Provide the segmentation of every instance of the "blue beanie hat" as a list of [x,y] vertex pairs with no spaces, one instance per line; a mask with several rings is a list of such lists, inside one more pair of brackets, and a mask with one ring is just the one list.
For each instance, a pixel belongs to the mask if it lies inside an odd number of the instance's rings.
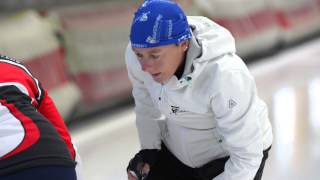
[[132,48],[148,48],[162,46],[172,44],[178,44],[183,41],[191,39],[192,35],[186,16],[183,11],[178,4],[172,1],[168,0],[146,0],[138,9],[135,13],[131,28],[130,37],[131,44]]

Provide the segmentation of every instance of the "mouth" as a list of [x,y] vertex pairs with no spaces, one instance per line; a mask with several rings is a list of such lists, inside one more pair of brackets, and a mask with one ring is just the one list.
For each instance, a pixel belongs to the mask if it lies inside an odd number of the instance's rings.
[[154,79],[158,79],[160,77],[161,73],[153,73],[155,74],[151,74]]
[[157,76],[162,73],[160,73],[160,71],[159,73],[153,73],[152,76]]

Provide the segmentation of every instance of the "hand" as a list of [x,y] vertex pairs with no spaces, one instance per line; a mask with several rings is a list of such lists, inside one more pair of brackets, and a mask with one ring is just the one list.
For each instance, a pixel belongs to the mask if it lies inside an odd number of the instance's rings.
[[136,175],[131,172],[133,171],[129,171],[127,172],[128,180],[138,180],[138,177],[136,176],[134,176]]
[[149,149],[151,150],[146,149],[148,150],[142,150],[134,156],[135,157],[131,159],[127,168],[127,170],[128,180],[142,180],[147,177],[153,164],[157,161],[158,155],[159,150],[155,149]]
[[[150,168],[149,164],[145,163],[141,171],[141,179],[144,179],[148,174],[150,170]],[[136,175],[134,171],[132,171],[128,170],[127,174],[128,176],[128,180],[139,180],[137,175]]]

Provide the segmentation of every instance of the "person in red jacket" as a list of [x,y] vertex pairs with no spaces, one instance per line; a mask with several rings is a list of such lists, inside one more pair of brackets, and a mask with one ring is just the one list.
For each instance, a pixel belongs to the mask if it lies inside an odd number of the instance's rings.
[[75,169],[76,163],[76,152],[71,140],[68,130],[54,103],[40,83],[23,64],[9,57],[0,55],[0,180],[19,180],[23,179],[42,180],[78,180]]

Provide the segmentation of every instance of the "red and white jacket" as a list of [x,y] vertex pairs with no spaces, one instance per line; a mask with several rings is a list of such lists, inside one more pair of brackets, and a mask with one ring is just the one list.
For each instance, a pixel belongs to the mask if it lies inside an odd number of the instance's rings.
[[76,153],[66,126],[55,106],[47,91],[43,89],[40,83],[25,66],[17,61],[5,56],[0,56],[0,175],[2,175],[20,170],[26,168],[45,165],[58,165],[75,166],[75,155]]

